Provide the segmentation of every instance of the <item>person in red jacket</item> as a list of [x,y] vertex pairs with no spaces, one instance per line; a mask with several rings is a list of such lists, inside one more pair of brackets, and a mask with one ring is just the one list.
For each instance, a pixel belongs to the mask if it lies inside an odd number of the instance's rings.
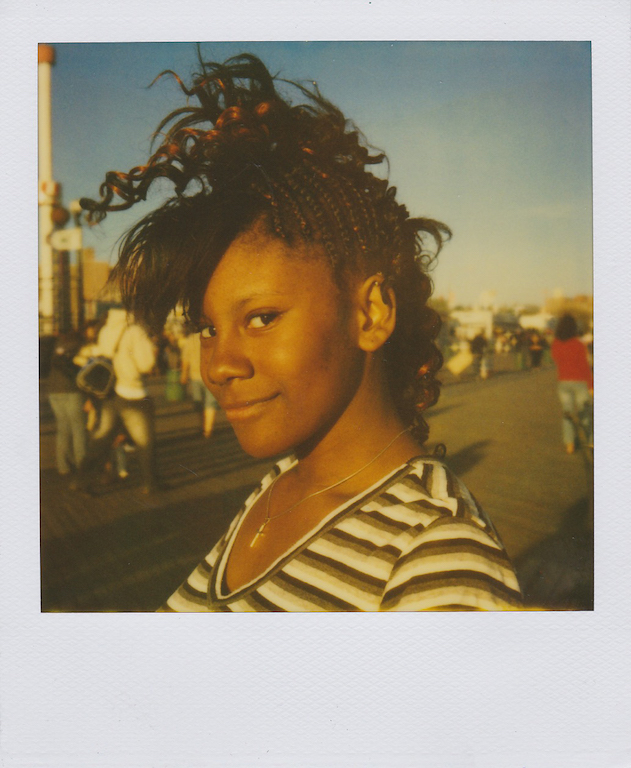
[[551,351],[553,359],[557,367],[558,379],[558,393],[563,410],[562,434],[567,453],[573,453],[575,449],[576,435],[572,416],[578,417],[591,444],[593,430],[592,415],[593,374],[588,361],[586,348],[579,339],[576,321],[571,315],[567,314],[559,318]]

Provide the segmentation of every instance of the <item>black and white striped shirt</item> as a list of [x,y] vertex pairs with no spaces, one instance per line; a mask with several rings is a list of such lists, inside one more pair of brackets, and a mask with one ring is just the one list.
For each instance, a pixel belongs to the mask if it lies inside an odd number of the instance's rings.
[[431,610],[508,610],[521,608],[521,598],[516,576],[495,529],[462,482],[440,461],[423,457],[410,460],[361,494],[330,513],[323,521],[281,556],[258,578],[231,593],[225,585],[226,564],[239,529],[249,510],[277,474],[288,470],[296,460],[290,457],[279,462],[252,493],[221,540],[166,603],[160,611],[210,612],[275,611],[408,611]]

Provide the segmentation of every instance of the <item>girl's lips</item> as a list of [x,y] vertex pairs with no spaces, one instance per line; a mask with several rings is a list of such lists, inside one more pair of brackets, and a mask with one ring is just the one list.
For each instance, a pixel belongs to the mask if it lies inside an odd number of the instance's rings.
[[238,421],[247,419],[258,415],[265,407],[278,396],[275,394],[270,397],[244,401],[233,403],[221,404],[229,421]]

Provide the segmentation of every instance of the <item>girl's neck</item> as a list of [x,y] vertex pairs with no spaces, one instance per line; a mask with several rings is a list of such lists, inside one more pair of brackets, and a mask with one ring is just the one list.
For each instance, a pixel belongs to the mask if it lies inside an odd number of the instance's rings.
[[[294,482],[302,489],[311,490],[328,486],[368,465],[366,469],[339,489],[346,494],[356,488],[361,490],[420,453],[421,449],[406,429],[409,425],[402,420],[392,398],[382,359],[379,355],[367,355],[362,380],[352,400],[333,425],[323,434],[314,439],[310,445],[299,446],[295,452],[299,462],[292,472]],[[380,452],[387,447],[386,451],[379,457]]]
[[[305,450],[296,450],[298,462],[294,469],[295,481],[306,488],[326,487],[361,469],[356,478],[356,485],[365,488],[369,481],[376,480],[420,453],[420,448],[393,407],[376,411],[365,410],[362,418],[356,418],[348,410],[329,432],[315,445]],[[355,486],[354,477],[340,489],[347,492]]]

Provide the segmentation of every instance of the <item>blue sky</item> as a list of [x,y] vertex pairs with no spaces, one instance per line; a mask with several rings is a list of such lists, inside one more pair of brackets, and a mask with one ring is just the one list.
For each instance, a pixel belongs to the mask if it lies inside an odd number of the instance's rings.
[[[242,42],[201,44],[205,58],[220,60],[247,50],[260,56],[271,70],[291,79],[316,80],[324,94],[333,101],[357,124],[372,145],[385,150],[390,160],[389,177],[412,214],[436,217],[448,224],[454,233],[433,273],[437,296],[452,293],[457,303],[474,303],[483,292],[494,291],[499,303],[541,303],[547,295],[560,290],[567,296],[592,292],[591,81],[589,43],[574,42]],[[53,159],[55,179],[62,183],[64,203],[83,196],[96,196],[106,170],[126,170],[145,161],[152,132],[166,113],[184,102],[177,85],[166,78],[151,88],[146,87],[161,70],[171,67],[186,79],[195,68],[196,52],[194,43],[56,44],[57,62],[53,70]],[[117,238],[149,208],[139,205],[128,212],[110,214],[102,225],[86,233],[85,244],[94,247],[98,258],[114,262]]]

